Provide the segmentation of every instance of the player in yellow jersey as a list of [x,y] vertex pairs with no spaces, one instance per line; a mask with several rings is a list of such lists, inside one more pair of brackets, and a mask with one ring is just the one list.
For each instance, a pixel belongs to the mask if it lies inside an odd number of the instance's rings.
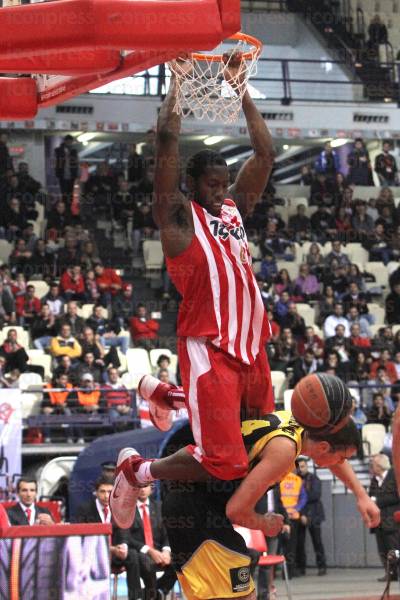
[[278,482],[292,469],[296,457],[301,453],[311,458],[321,467],[328,467],[355,495],[359,511],[367,527],[376,527],[380,519],[379,510],[361,485],[347,460],[356,453],[359,442],[358,432],[352,420],[335,434],[317,435],[311,431],[303,429],[294,419],[290,412],[279,411],[255,420],[242,421],[242,436],[249,458],[249,474],[241,481],[225,481],[210,479],[202,483],[179,483],[188,479],[186,475],[187,451],[179,450],[170,456],[152,461],[143,459],[132,449],[124,449],[123,463],[128,459],[131,471],[130,485],[134,487],[158,479],[178,481],[177,489],[170,490],[163,502],[163,513],[176,569],[185,595],[189,600],[200,599],[245,597],[254,598],[254,585],[250,576],[250,561],[243,538],[233,530],[232,523],[246,527],[261,530],[267,535],[274,536],[282,528],[282,516],[273,514],[259,515],[254,509],[256,503],[269,487]]

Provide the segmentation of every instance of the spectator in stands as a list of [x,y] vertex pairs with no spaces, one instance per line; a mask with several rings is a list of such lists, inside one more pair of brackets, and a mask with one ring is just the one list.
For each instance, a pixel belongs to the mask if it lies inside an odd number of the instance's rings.
[[85,277],[85,299],[86,303],[93,304],[97,304],[100,300],[100,295],[101,295],[96,282],[95,270],[91,269],[86,272]]
[[305,575],[307,562],[305,545],[307,529],[310,534],[316,558],[316,562],[319,576],[323,576],[327,573],[325,552],[321,535],[321,525],[325,518],[324,508],[321,499],[322,489],[321,482],[316,474],[309,472],[307,459],[299,458],[296,462],[298,474],[302,479],[307,499],[306,503],[300,511],[300,521],[298,529],[298,535],[296,552],[297,566],[300,575]]
[[369,494],[381,510],[381,520],[379,526],[373,530],[375,534],[377,543],[378,551],[385,573],[378,581],[385,582],[388,578],[392,581],[397,581],[398,577],[397,565],[392,563],[388,563],[387,557],[389,551],[398,550],[400,546],[399,526],[394,519],[394,513],[400,509],[400,499],[397,490],[397,486],[393,469],[390,464],[389,458],[384,454],[378,454],[371,457],[370,462],[370,466],[371,482],[369,490]]
[[327,179],[326,175],[320,172],[314,179],[311,185],[310,191],[309,206],[321,206],[324,202],[324,198],[331,195],[334,189],[331,180]]
[[76,369],[75,379],[81,381],[85,375],[89,373],[93,378],[93,379],[96,384],[100,384],[103,380],[103,369],[101,365],[97,362],[96,362],[94,354],[88,351],[81,354],[81,363]]
[[83,331],[83,335],[81,340],[82,354],[89,352],[93,353],[97,365],[102,368],[111,365],[119,369],[120,363],[118,356],[117,350],[115,347],[111,347],[107,354],[105,348],[101,343],[98,335],[95,335],[93,329],[87,325]]
[[348,381],[350,377],[351,373],[351,365],[349,361],[342,361],[339,353],[335,350],[331,350],[326,352],[324,363],[319,367],[319,371],[334,375],[340,378],[344,381]]
[[290,386],[293,387],[304,377],[309,374],[314,373],[318,370],[318,362],[316,358],[312,349],[308,348],[304,350],[304,354],[300,355],[293,363],[293,372],[292,377],[290,381]]
[[268,222],[265,231],[263,232],[260,244],[261,252],[263,257],[267,253],[272,254],[279,260],[294,260],[295,256],[295,248],[293,243],[285,237],[282,233],[278,233],[276,223]]
[[357,137],[354,142],[353,150],[348,155],[347,163],[349,167],[348,182],[355,185],[366,186],[373,185],[372,175],[372,171],[369,154],[362,139]]
[[310,272],[310,267],[306,264],[301,264],[299,271],[299,275],[294,282],[295,288],[294,292],[296,297],[301,297],[303,301],[308,302],[311,300],[317,300],[320,295],[320,285],[315,275]]
[[97,248],[92,240],[90,240],[83,243],[82,251],[81,256],[81,267],[83,267],[86,272],[93,269],[95,264],[99,262],[99,257]]
[[289,328],[282,329],[280,338],[276,346],[277,356],[281,362],[283,360],[284,368],[279,370],[285,370],[293,365],[295,360],[298,358],[297,342],[294,337],[293,334]]
[[309,239],[310,238],[311,226],[310,220],[305,214],[306,207],[302,204],[298,204],[296,211],[297,210],[296,214],[289,217],[288,226],[288,231],[290,238],[294,237],[294,239],[298,242]]
[[104,217],[109,218],[111,209],[111,200],[115,187],[115,181],[109,166],[107,162],[105,161],[98,164],[95,174],[91,174],[85,186],[85,203],[94,218]]
[[29,165],[26,161],[21,161],[18,165],[18,170],[16,175],[18,182],[18,189],[22,195],[29,195],[34,203],[35,200],[40,202],[41,198],[38,197],[38,193],[42,187],[41,183],[37,181],[30,175],[29,170]]
[[294,285],[290,277],[289,273],[287,269],[283,268],[279,272],[275,279],[274,284],[274,291],[278,296],[282,296],[283,292],[287,292],[291,297],[294,293]]
[[388,33],[386,25],[383,23],[379,14],[376,14],[371,20],[368,29],[368,37],[369,35],[368,44],[369,48],[375,53],[377,58],[379,57],[379,44],[388,44]]
[[340,164],[339,157],[336,151],[332,147],[329,141],[325,143],[324,149],[319,155],[315,163],[315,168],[317,173],[321,173],[325,175],[327,179],[334,180],[336,175],[340,170]]
[[26,241],[20,238],[16,241],[15,246],[9,258],[9,263],[12,270],[14,274],[19,271],[23,271],[30,268],[30,262],[32,257],[32,253],[26,249]]
[[62,374],[66,374],[69,381],[74,382],[74,373],[75,371],[72,365],[71,357],[64,355],[59,359],[59,364],[53,371],[53,378],[58,378]]
[[50,353],[54,358],[59,359],[63,356],[68,356],[72,361],[76,361],[81,356],[82,352],[81,346],[76,338],[71,335],[71,326],[67,323],[62,324],[60,334],[52,338],[50,345]]
[[18,502],[14,505],[6,509],[8,518],[11,526],[32,525],[54,525],[54,522],[48,509],[39,507],[36,502],[38,490],[37,481],[29,476],[21,476],[17,483],[17,490]]
[[397,382],[395,383],[399,383],[400,381],[400,351],[397,351],[394,355],[394,364],[396,369],[397,375]]
[[69,134],[64,137],[63,142],[55,150],[55,173],[59,183],[60,189],[63,199],[69,203],[72,199],[72,194],[74,183],[78,176],[79,172],[79,163],[77,150],[74,147],[75,139]]
[[[41,405],[42,413],[46,415],[53,415],[51,414],[70,416],[71,414],[71,410],[68,404],[68,397],[73,386],[69,381],[67,374],[60,373],[58,376],[54,377],[52,381],[45,385],[42,403]],[[51,443],[50,427],[43,427],[44,443]],[[73,431],[71,427],[66,426],[67,432],[67,443],[72,443],[73,439]],[[45,389],[50,390],[46,393]],[[58,390],[56,391],[49,391],[51,390]]]
[[345,308],[345,312],[349,312],[354,305],[357,309],[361,316],[371,324],[373,324],[375,319],[369,312],[368,306],[368,302],[370,302],[370,296],[368,293],[360,291],[359,287],[356,281],[350,281],[348,291],[343,297],[342,300]]
[[333,307],[333,314],[327,317],[323,325],[324,333],[325,338],[333,337],[336,333],[336,329],[337,325],[343,325],[345,331],[344,332],[345,337],[349,337],[350,333],[349,323],[344,314],[343,304],[339,302],[336,302]]
[[367,416],[366,415],[360,406],[358,401],[353,396],[352,401],[351,418],[354,422],[356,425],[358,430],[361,431],[364,424],[366,424],[367,420]]
[[0,134],[0,177],[3,177],[9,169],[13,170],[12,164],[12,160],[10,156],[7,144],[8,140],[7,134],[5,132]]
[[16,302],[16,307],[17,321],[20,326],[31,326],[36,318],[39,314],[41,309],[41,304],[39,299],[35,295],[35,289],[34,285],[28,285],[26,289],[26,293],[17,297]]
[[48,305],[51,313],[55,318],[61,317],[64,313],[64,306],[65,302],[63,298],[60,294],[59,285],[54,282],[50,283],[49,291],[42,299],[42,303]]
[[31,334],[33,346],[37,349],[45,351],[49,348],[52,338],[56,335],[55,318],[53,314],[50,311],[48,304],[42,304],[39,315],[37,315],[32,324],[31,330]]
[[67,302],[71,300],[85,302],[85,284],[84,279],[81,273],[81,266],[76,264],[70,264],[62,275],[60,281],[60,286],[61,294]]
[[336,222],[334,217],[326,206],[321,206],[310,216],[311,228],[311,235],[313,240],[319,242],[323,243],[335,237],[337,232],[336,229]]
[[344,234],[352,230],[351,217],[351,213],[347,213],[345,206],[339,206],[335,212],[335,226],[339,236]]
[[277,211],[274,205],[268,207],[266,211],[267,223],[274,223],[276,227],[276,231],[279,232],[284,230],[286,226],[285,222],[283,220]]
[[345,254],[342,250],[341,242],[338,240],[334,240],[332,243],[332,250],[326,255],[325,260],[325,265],[327,269],[331,269],[331,263],[335,259],[340,267],[350,265],[350,261],[347,254]]
[[382,153],[378,154],[375,159],[375,171],[379,178],[380,184],[383,186],[393,186],[397,184],[397,165],[395,157],[390,153],[392,147],[390,141],[384,141],[383,144]]
[[354,361],[352,365],[352,377],[359,382],[368,383],[369,381],[369,374],[370,366],[367,360],[367,352],[363,351],[359,351],[354,355]]
[[[159,233],[156,225],[152,216],[151,203],[149,202],[141,203],[135,213],[133,224],[132,237],[132,248],[134,256],[138,256],[141,242],[147,239],[158,239]],[[136,196],[138,196],[139,191],[138,189]]]
[[[14,279],[10,282],[11,286],[11,291],[14,297],[15,298],[26,293],[27,282],[26,279],[25,274],[21,272],[17,273]],[[10,288],[8,285],[7,287],[8,291]]]
[[70,325],[71,335],[79,339],[82,336],[85,325],[85,320],[78,315],[78,306],[76,302],[72,300],[68,302],[66,312],[58,319],[57,324],[58,330],[61,330],[64,324]]
[[310,268],[310,272],[318,277],[322,271],[324,266],[324,258],[321,253],[319,245],[314,242],[310,246],[309,251],[306,257],[306,263]]
[[103,396],[107,410],[111,417],[116,418],[120,416],[131,416],[133,412],[131,394],[123,384],[119,376],[117,368],[111,367],[107,369],[108,381],[104,386]]
[[158,332],[160,325],[155,319],[148,319],[147,314],[147,307],[143,304],[138,304],[136,312],[136,316],[130,318],[129,323],[132,339],[135,346],[145,348],[149,350],[158,346]]
[[348,285],[348,281],[346,275],[346,267],[341,267],[336,259],[332,259],[330,266],[330,269],[325,270],[322,276],[322,282],[326,290],[327,286],[331,286],[334,292],[336,298],[341,299],[345,293],[347,289]]
[[120,571],[122,568],[126,573],[129,598],[132,599],[140,597],[134,594],[140,589],[140,580],[139,571],[134,554],[130,551],[129,547],[130,535],[129,530],[124,530],[119,528],[113,523],[109,506],[109,499],[113,486],[114,481],[113,478],[102,476],[95,482],[95,492],[90,501],[77,507],[75,521],[79,523],[112,523],[112,530],[110,550],[111,558],[111,568]]
[[392,415],[385,403],[384,396],[380,393],[378,393],[373,395],[373,405],[371,409],[367,412],[367,423],[375,423],[384,425],[387,432],[391,422]]
[[[100,411],[101,393],[94,381],[92,374],[86,371],[78,383],[79,389],[76,393],[72,393],[71,397],[74,401],[72,412],[76,412],[91,415],[96,414]],[[85,444],[85,435],[84,428],[77,426],[75,430],[78,437],[77,442],[79,444]]]
[[352,225],[353,229],[359,236],[360,241],[363,241],[364,237],[372,233],[374,229],[374,221],[372,217],[367,213],[367,203],[361,200],[356,200],[354,207],[354,213],[352,217]]
[[365,282],[362,274],[357,264],[351,264],[350,267],[348,277],[348,279],[349,287],[353,282],[357,284],[358,288],[361,292],[365,292]]
[[18,343],[18,337],[17,330],[12,328],[8,330],[6,338],[0,348],[0,352],[6,359],[6,365],[5,369],[7,372],[17,369],[21,373],[27,370],[27,363],[29,359],[28,355],[24,347]]
[[369,397],[366,404],[371,405],[371,398],[376,394],[381,394],[390,413],[393,412],[394,408],[392,397],[391,388],[391,379],[388,374],[385,366],[379,366],[376,371],[375,377],[368,381],[369,385],[367,392],[369,393]]
[[311,186],[313,182],[313,176],[310,165],[303,165],[301,168],[301,174],[300,185],[307,186]]
[[335,328],[335,332],[334,336],[327,337],[325,340],[325,349],[328,353],[332,350],[337,351],[340,357],[342,362],[349,360],[349,355],[351,348],[350,336],[346,336],[346,330],[343,324],[338,324]]
[[[354,325],[358,325],[359,337],[366,339],[371,338],[371,333],[368,320],[362,315],[360,315],[357,305],[350,305],[349,309],[346,316],[350,327]],[[369,346],[371,344],[364,344]],[[346,306],[346,304],[343,305]]]
[[1,328],[7,325],[16,324],[16,311],[15,302],[13,297],[9,289],[9,287],[4,285],[3,281],[0,280],[0,326]]
[[306,329],[304,338],[299,340],[298,345],[298,351],[300,356],[303,356],[306,350],[311,350],[316,359],[321,359],[324,352],[324,342],[319,336],[315,334],[314,328],[312,326],[308,326]]
[[87,325],[92,328],[95,334],[99,336],[99,340],[104,347],[109,347],[120,348],[124,355],[126,354],[129,346],[129,340],[128,336],[120,335],[121,329],[117,321],[106,319],[103,315],[103,308],[100,304],[93,307],[93,312],[87,321]]
[[[11,242],[15,240],[16,238],[21,237],[24,230],[28,225],[26,213],[21,206],[21,202],[17,197],[13,196],[7,202],[3,209],[0,222],[1,226],[1,229],[5,234],[6,239]],[[3,233],[2,237],[4,237]]]
[[137,153],[137,144],[131,144],[129,148],[128,161],[127,170],[128,182],[137,186],[142,178],[144,177],[145,169],[145,160],[143,155]]
[[288,291],[284,290],[281,294],[279,298],[274,307],[274,316],[280,327],[283,319],[287,314],[290,301],[290,296]]
[[379,351],[379,352],[384,349],[388,350],[391,356],[395,354],[395,342],[393,332],[391,326],[385,326],[380,328],[374,338],[373,342],[374,352]]
[[261,269],[259,275],[262,279],[262,281],[271,284],[275,279],[278,274],[278,269],[274,254],[266,253],[263,258],[261,265]]
[[111,305],[112,298],[118,294],[122,288],[122,280],[115,270],[111,268],[106,268],[100,263],[96,263],[94,269],[96,277],[96,283],[101,294],[100,301],[103,306],[107,306]]
[[304,319],[297,311],[297,306],[295,302],[290,302],[288,305],[288,310],[285,316],[281,318],[280,325],[283,328],[290,328],[294,336],[298,340],[304,337],[306,328]]
[[48,281],[52,279],[56,274],[55,269],[55,258],[53,252],[50,251],[45,241],[41,239],[38,239],[35,244],[31,260],[31,264],[34,269],[34,273],[41,275],[44,280]]
[[[118,187],[116,192],[112,198],[112,213],[115,224],[118,227],[129,231],[132,226],[132,222],[137,209],[133,194],[130,192],[131,184],[122,178],[118,183]],[[130,239],[127,243],[131,243]]]
[[54,206],[50,212],[49,212],[47,224],[47,231],[49,239],[54,241],[58,239],[62,235],[64,231],[67,226],[71,225],[72,219],[70,212],[67,210],[67,206],[65,202],[60,199]]
[[158,358],[157,363],[158,368],[156,372],[156,377],[160,379],[160,371],[167,371],[169,383],[174,384],[172,385],[177,385],[176,375],[171,368],[171,361],[169,356],[165,354],[161,354]]
[[370,373],[371,378],[375,378],[379,368],[385,368],[387,376],[388,376],[391,383],[397,382],[397,372],[394,364],[391,358],[390,352],[386,349],[383,349],[380,354],[380,357],[371,364],[371,368]]
[[275,343],[278,339],[280,335],[280,327],[279,325],[275,319],[272,311],[270,306],[266,306],[268,320],[270,324],[271,330],[271,341]]
[[78,241],[74,235],[70,232],[67,233],[65,233],[64,242],[64,246],[58,250],[57,255],[57,259],[58,271],[62,274],[66,268],[67,269],[69,265],[80,265],[81,256]]
[[350,343],[352,348],[371,348],[371,341],[368,336],[362,335],[359,322],[356,322],[350,325]]

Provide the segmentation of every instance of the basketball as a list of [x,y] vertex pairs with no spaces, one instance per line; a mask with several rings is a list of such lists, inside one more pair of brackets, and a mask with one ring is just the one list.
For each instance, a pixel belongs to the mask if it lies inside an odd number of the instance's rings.
[[351,394],[345,384],[337,377],[333,375],[322,373],[315,373],[306,376],[299,381],[294,390],[291,401],[291,408],[293,416],[299,424],[306,428],[333,433],[339,430],[345,425],[349,418],[352,402]]

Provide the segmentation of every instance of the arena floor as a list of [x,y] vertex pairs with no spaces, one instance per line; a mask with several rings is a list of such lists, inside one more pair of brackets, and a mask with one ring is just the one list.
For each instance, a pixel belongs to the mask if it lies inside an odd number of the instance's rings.
[[[325,577],[317,577],[315,569],[310,569],[308,576],[292,579],[291,582],[293,600],[380,600],[384,589],[384,584],[376,580],[383,575],[383,570],[379,569],[363,569],[330,569]],[[396,582],[391,583],[391,591],[390,600],[400,600],[400,585]],[[278,600],[284,600],[287,598],[284,584],[280,579],[276,583],[278,590]]]

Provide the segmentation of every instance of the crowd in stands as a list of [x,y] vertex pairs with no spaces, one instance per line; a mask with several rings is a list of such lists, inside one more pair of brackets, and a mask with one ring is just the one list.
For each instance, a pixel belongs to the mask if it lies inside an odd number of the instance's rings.
[[[148,132],[142,155],[132,145],[125,175],[102,162],[82,185],[80,215],[73,210],[73,185],[77,155],[69,135],[56,151],[55,163],[62,196],[50,202],[38,182],[31,178],[26,162],[14,172],[4,136],[0,142],[0,187],[10,220],[3,221],[3,238],[11,244],[9,258],[0,267],[0,324],[5,327],[0,346],[0,386],[17,387],[20,374],[30,370],[44,376],[44,367],[30,359],[30,349],[51,356],[51,378],[46,374],[45,383],[60,391],[44,393],[43,414],[105,413],[126,416],[137,414],[135,394],[123,387],[124,357],[132,346],[150,350],[159,346],[160,321],[135,294],[135,277],[122,277],[115,268],[101,262],[106,258],[96,244],[95,228],[99,218],[112,222],[115,229],[124,232],[130,257],[140,256],[142,240],[159,238],[151,213],[152,182],[154,174],[154,133]],[[355,185],[371,185],[373,168],[363,140],[357,139],[347,159],[348,175],[343,177],[340,155],[327,143],[314,164],[301,169],[302,184],[310,190],[309,198],[297,204],[296,214],[289,213],[271,184],[245,221],[258,283],[271,322],[272,336],[267,348],[272,370],[285,373],[290,388],[305,374],[323,370],[340,376],[352,385],[359,407],[358,422],[380,422],[389,428],[391,415],[398,400],[400,384],[400,310],[400,206],[396,206],[390,185],[397,183],[397,166],[387,141],[373,165],[383,187],[371,190],[370,201],[358,199]],[[375,281],[375,274],[365,269],[368,261],[392,265],[387,290]],[[158,377],[172,383],[179,382],[179,374],[171,370],[167,357],[159,363]],[[358,244],[368,259],[353,260],[347,244]],[[65,436],[82,440],[86,433],[74,427]],[[373,306],[385,306],[385,320],[377,320]],[[300,307],[307,305],[315,312],[312,320],[305,318]],[[175,292],[165,272],[161,290]],[[44,198],[46,222],[36,222]],[[82,310],[85,304],[91,305],[89,312]],[[20,221],[10,213],[23,215]],[[52,432],[44,431],[45,440]]]

